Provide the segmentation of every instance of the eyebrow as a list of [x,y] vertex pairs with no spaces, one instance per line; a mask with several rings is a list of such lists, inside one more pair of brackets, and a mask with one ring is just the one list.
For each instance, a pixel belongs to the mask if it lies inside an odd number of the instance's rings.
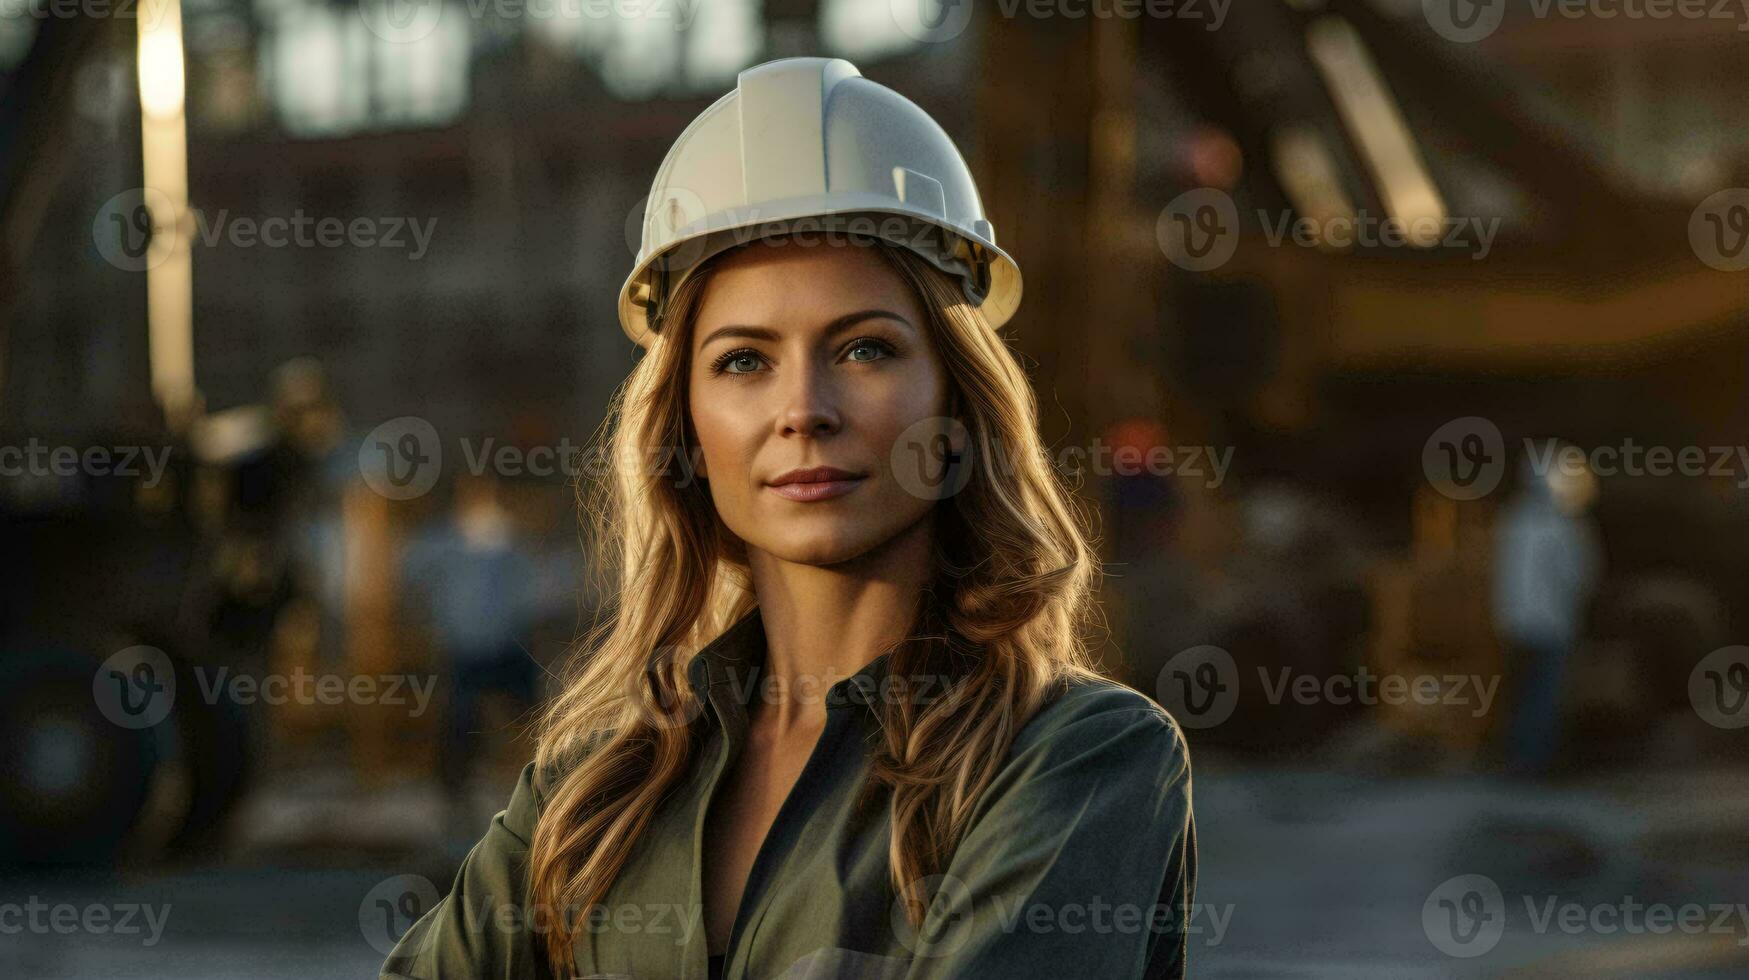
[[[824,335],[829,338],[870,319],[889,319],[914,329],[909,320],[899,314],[883,309],[867,309],[843,315],[829,322]],[[702,348],[719,339],[737,338],[772,341],[778,339],[778,333],[770,328],[750,325],[728,325],[715,329],[699,343]]]

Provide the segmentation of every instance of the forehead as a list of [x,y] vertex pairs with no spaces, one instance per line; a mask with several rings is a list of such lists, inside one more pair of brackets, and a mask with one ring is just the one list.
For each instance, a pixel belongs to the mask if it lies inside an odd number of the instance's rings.
[[776,328],[805,328],[828,322],[847,313],[878,307],[900,313],[920,329],[922,310],[913,290],[876,251],[876,246],[840,243],[805,245],[782,239],[774,243],[758,242],[739,247],[718,261],[701,294],[695,337],[703,336],[703,328],[731,323]]

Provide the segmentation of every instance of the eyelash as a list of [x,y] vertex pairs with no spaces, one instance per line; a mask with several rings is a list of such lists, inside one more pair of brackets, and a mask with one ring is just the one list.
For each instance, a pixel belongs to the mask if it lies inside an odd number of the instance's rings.
[[[725,370],[727,364],[746,356],[763,357],[753,348],[741,348],[725,352],[714,359],[710,369],[712,375],[731,374],[748,374],[753,372],[729,372]],[[890,357],[897,355],[893,345],[876,337],[863,337],[856,340],[846,347],[846,352],[865,346],[877,348]]]

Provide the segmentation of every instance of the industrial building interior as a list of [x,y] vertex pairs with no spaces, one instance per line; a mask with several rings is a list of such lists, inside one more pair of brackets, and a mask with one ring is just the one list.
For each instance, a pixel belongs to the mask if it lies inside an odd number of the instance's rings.
[[[10,683],[0,686],[0,907],[158,911],[161,929],[0,927],[0,976],[339,977],[374,972],[407,922],[406,881],[446,884],[530,757],[527,721],[603,602],[580,549],[573,451],[587,446],[639,351],[619,330],[613,300],[634,258],[648,181],[675,135],[752,64],[797,54],[839,56],[925,107],[961,148],[1007,249],[1026,270],[1025,304],[1003,334],[1024,365],[1065,478],[1098,518],[1104,669],[1172,711],[1191,747],[1201,860],[1189,968],[1201,978],[1727,977],[1749,972],[1749,549],[1749,12],[1710,3],[1391,0],[698,0],[557,4],[428,0],[24,0],[0,8],[0,648]],[[440,780],[439,735],[451,689],[414,544],[471,507],[511,527],[528,582],[522,647],[541,672],[536,704],[487,698],[460,807]],[[1579,604],[1569,648],[1541,691],[1507,627],[1501,576],[1518,547],[1570,548]],[[410,418],[441,437],[447,475],[413,493],[386,492],[365,457]],[[176,710],[153,724],[118,723],[102,689],[145,656],[176,677]],[[387,217],[369,247],[238,239],[235,223]],[[1499,927],[1481,943],[1441,916],[1481,879]],[[394,695],[325,699],[297,684],[395,677]],[[1515,539],[1538,492],[1556,494],[1555,538]],[[1102,448],[1169,461],[1137,473],[1084,463]],[[213,678],[286,679],[278,699]]]

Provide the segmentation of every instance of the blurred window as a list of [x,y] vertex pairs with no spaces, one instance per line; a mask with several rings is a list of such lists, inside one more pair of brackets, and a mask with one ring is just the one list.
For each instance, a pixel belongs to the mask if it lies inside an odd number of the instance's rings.
[[448,5],[432,24],[405,20],[402,35],[387,29],[373,30],[367,14],[303,0],[274,0],[264,9],[265,29],[260,41],[265,81],[272,105],[285,128],[296,136],[336,136],[367,129],[442,125],[456,118],[468,107],[471,23],[464,6]]

